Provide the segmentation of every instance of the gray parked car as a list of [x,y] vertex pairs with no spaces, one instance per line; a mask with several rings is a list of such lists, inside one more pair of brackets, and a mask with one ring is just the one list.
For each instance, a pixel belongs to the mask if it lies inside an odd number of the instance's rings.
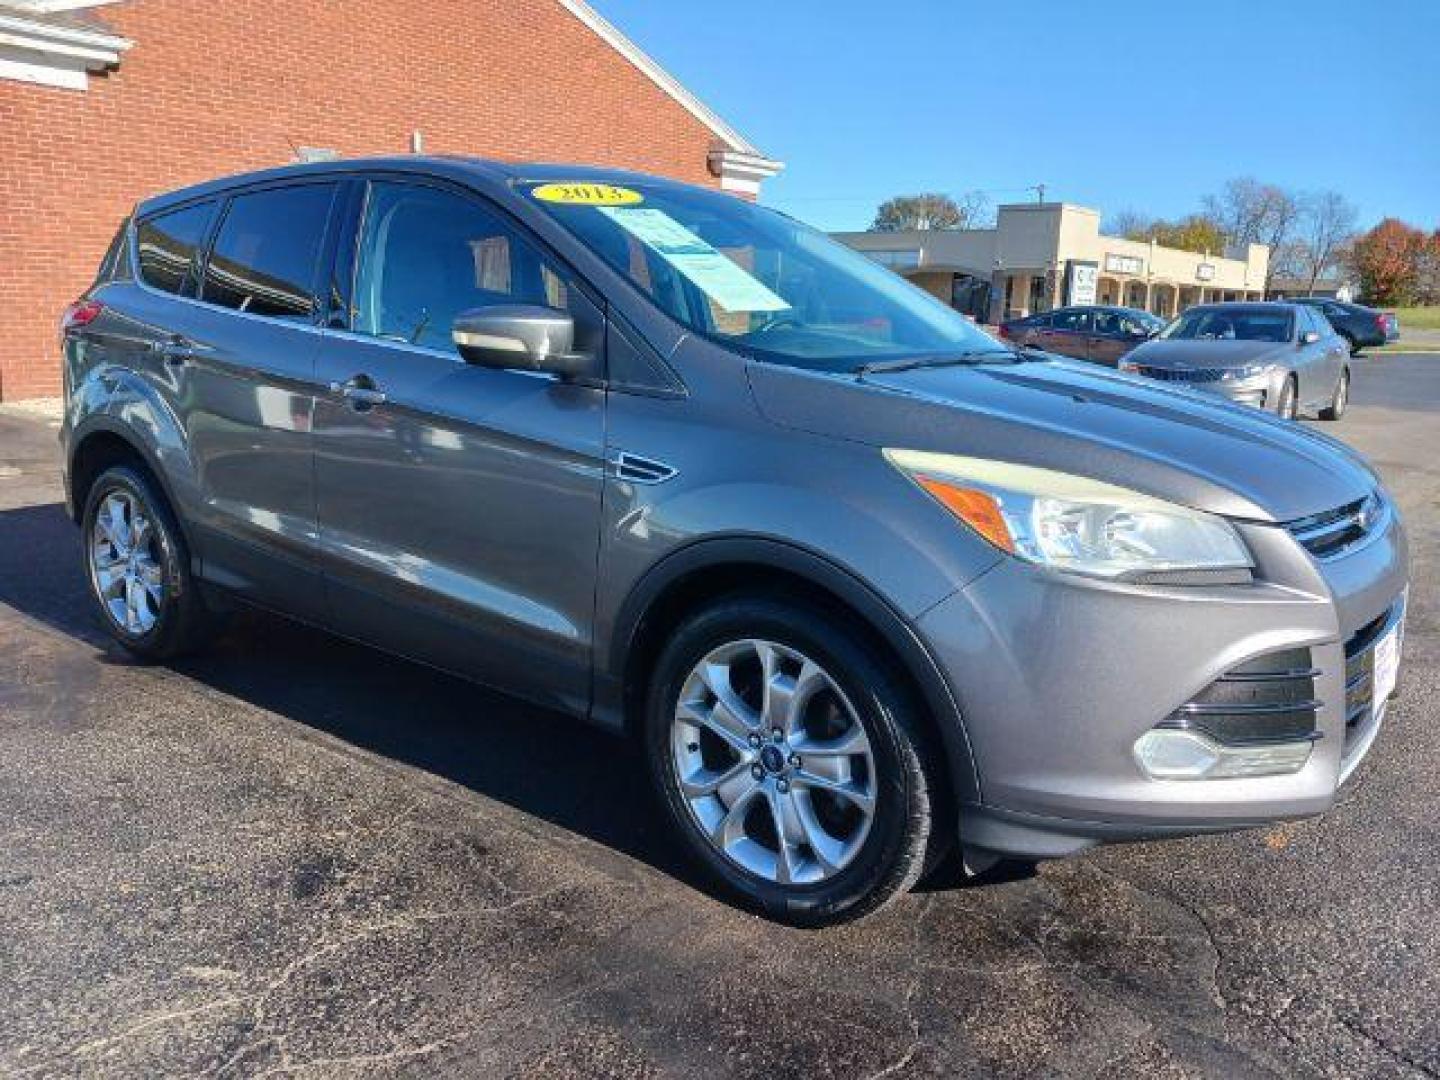
[[1269,410],[1286,419],[1296,419],[1303,410],[1324,420],[1339,420],[1347,407],[1350,387],[1349,346],[1317,309],[1297,304],[1264,302],[1211,304],[1191,308],[1153,340],[1139,346],[1119,363],[1120,370],[1225,396],[1235,402]]
[[1073,854],[1100,842],[1231,829],[1324,812],[1374,740],[1395,684],[1408,581],[1403,523],[1374,473],[1343,445],[1265,416],[1088,365],[1022,356],[889,272],[795,221],[721,193],[630,173],[412,157],[301,166],[219,181],[142,202],[120,230],[94,284],[64,317],[66,483],[98,618],[138,656],[161,660],[198,645],[216,616],[237,602],[259,605],[631,734],[642,744],[661,807],[680,840],[726,893],[778,919],[813,925],[862,915],[908,888],[957,844],[966,869]]

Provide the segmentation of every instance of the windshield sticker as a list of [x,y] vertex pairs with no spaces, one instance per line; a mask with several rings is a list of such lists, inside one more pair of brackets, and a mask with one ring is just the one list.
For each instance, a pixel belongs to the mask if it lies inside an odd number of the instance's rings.
[[734,313],[767,312],[791,310],[791,306],[743,268],[661,210],[600,207],[599,211],[655,251],[726,311]]
[[635,205],[644,202],[642,193],[627,188],[606,184],[577,182],[573,183],[554,183],[538,186],[531,191],[531,195],[537,200],[550,203],[604,207]]

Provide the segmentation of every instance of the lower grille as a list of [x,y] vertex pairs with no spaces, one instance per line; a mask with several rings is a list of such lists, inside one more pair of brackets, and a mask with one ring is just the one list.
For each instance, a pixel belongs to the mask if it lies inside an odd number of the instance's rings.
[[1165,719],[1160,726],[1201,732],[1218,742],[1232,746],[1319,738],[1315,720],[1321,703],[1315,698],[1315,680],[1321,673],[1312,666],[1309,649],[1298,648],[1268,654],[1231,669]]
[[1399,617],[1399,603],[1366,625],[1345,643],[1346,724],[1343,757],[1349,757],[1354,749],[1363,744],[1372,730],[1385,703],[1374,702],[1374,649],[1377,642],[1394,624]]

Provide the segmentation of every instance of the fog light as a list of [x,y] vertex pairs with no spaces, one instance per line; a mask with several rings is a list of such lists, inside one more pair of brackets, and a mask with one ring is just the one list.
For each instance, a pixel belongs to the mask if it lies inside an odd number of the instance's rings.
[[1158,728],[1147,732],[1134,744],[1134,754],[1142,770],[1152,779],[1177,780],[1198,780],[1292,774],[1303,768],[1311,754],[1313,742],[1309,740],[1250,746],[1226,746],[1195,732],[1173,729]]

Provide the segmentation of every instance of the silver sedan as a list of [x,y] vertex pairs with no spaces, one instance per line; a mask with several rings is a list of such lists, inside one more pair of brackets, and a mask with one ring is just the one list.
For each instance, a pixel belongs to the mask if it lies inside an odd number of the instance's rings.
[[1350,385],[1349,348],[1320,311],[1302,305],[1278,303],[1222,303],[1191,308],[1157,338],[1138,347],[1120,362],[1120,370],[1162,381],[1183,384],[1293,419],[1304,413],[1328,420],[1338,420],[1347,406]]

